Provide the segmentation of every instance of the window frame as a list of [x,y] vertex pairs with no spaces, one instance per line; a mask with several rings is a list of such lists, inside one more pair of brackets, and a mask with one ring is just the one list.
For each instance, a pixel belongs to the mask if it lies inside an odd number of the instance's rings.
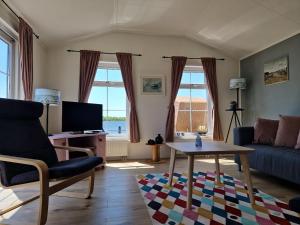
[[[107,93],[109,87],[118,87],[116,88],[123,87],[125,89],[123,81],[98,81],[94,80],[92,86],[93,87],[106,87],[107,89]],[[129,113],[129,104],[126,93],[125,92],[126,104],[126,110],[125,108],[126,118],[126,125],[127,129],[126,132],[119,134],[114,133],[110,133],[109,132],[108,137],[118,137],[122,138],[126,137],[126,139],[129,135],[129,117],[128,119]],[[120,66],[119,66],[118,62],[108,61],[100,61],[98,65],[97,70],[100,69],[107,69],[105,70],[113,69],[120,70]],[[107,116],[107,114],[105,114],[105,111],[108,113],[110,111],[123,111],[125,110],[111,110],[108,108],[105,110],[103,108],[103,117]],[[106,98],[107,104],[107,108],[108,106],[108,93],[107,94]]]
[[18,78],[16,71],[17,71],[15,67],[16,67],[16,39],[12,37],[1,29],[0,30],[0,37],[1,41],[2,41],[8,45],[8,51],[7,55],[8,59],[8,69],[6,74],[4,71],[0,71],[0,73],[5,75],[8,76],[7,83],[8,81],[7,88],[7,94],[6,98],[13,98],[17,95],[16,86]]
[[[184,109],[182,110],[178,110],[178,112],[190,112],[190,127],[192,127],[192,112],[201,112],[205,111],[208,115],[207,120],[208,118],[207,125],[208,131],[207,135],[210,136],[212,133],[212,118],[213,117],[209,116],[212,111],[212,101],[209,92],[206,79],[204,72],[203,67],[202,65],[186,65],[183,71],[183,73],[191,73],[195,72],[202,73],[204,74],[204,84],[184,84],[180,83],[179,90],[181,89],[185,89],[190,90],[190,102],[189,100],[190,105],[190,109],[188,110]],[[198,109],[193,110],[192,107],[191,94],[191,90],[206,90],[207,94],[207,110],[202,110]],[[189,134],[193,134],[195,132],[179,132],[175,130],[174,131],[174,132],[176,136],[181,136],[177,134],[181,134],[184,133],[184,136],[189,136]],[[176,125],[175,123],[175,127],[176,129]]]

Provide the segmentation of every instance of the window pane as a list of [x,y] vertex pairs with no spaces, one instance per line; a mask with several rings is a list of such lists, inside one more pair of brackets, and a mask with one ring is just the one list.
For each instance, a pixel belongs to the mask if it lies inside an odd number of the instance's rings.
[[175,132],[191,132],[190,125],[190,111],[174,111],[178,113],[175,114]]
[[192,110],[207,110],[207,90],[203,89],[193,89],[192,88],[191,93],[192,99],[191,97],[192,105]]
[[108,69],[108,81],[112,81],[114,82],[118,81],[119,82],[123,82],[123,81],[120,69]]
[[108,109],[111,110],[125,110],[126,112],[126,97],[125,88],[123,87],[108,87]]
[[95,79],[95,81],[107,81],[107,70],[105,69],[97,69]]
[[205,99],[206,101],[207,97],[207,90],[205,89],[191,89],[191,97],[194,98],[198,98]]
[[127,131],[126,112],[127,111],[108,111],[107,115],[108,116],[104,117],[103,126],[105,131],[111,133],[126,133]]
[[207,130],[208,112],[206,111],[192,111],[192,132],[203,131]]
[[180,88],[178,92],[177,97],[190,97],[190,89],[188,89]]
[[0,74],[0,97],[2,98],[6,98],[8,97],[7,94],[8,93],[7,80],[8,77],[6,75]]
[[190,110],[190,89],[179,89],[175,102],[175,110]]
[[8,55],[9,45],[7,43],[0,39],[0,70],[1,72],[8,73]]
[[194,72],[192,72],[191,75],[191,83],[194,84],[205,84],[204,73]]
[[190,84],[190,73],[188,72],[183,72],[182,79],[181,80],[181,84]]
[[89,98],[88,102],[91,103],[95,103],[104,105],[103,106],[103,110],[107,110],[107,88],[105,87],[92,87],[92,89]]

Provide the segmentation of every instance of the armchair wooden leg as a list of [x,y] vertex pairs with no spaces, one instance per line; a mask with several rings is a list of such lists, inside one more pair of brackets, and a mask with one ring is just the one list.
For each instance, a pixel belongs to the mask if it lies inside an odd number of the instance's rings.
[[49,190],[49,186],[48,171],[41,170],[39,169],[40,187],[40,202],[38,220],[38,225],[45,225],[47,221],[48,212],[49,196],[50,195]]
[[95,173],[95,172],[94,170],[89,178],[89,183],[88,192],[86,196],[86,199],[90,198],[93,192],[94,188]]

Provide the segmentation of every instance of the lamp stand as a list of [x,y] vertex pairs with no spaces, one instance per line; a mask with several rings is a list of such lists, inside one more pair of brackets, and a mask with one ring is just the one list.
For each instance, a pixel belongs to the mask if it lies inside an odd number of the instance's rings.
[[47,137],[49,133],[48,132],[48,122],[49,108],[49,103],[47,103],[46,106],[46,131]]
[[237,108],[239,108],[239,88],[236,88],[237,102]]
[[227,133],[225,141],[226,144],[228,140],[228,139],[232,124],[234,118],[235,126],[236,127],[241,126],[241,124],[238,116],[237,111],[241,111],[244,109],[233,109],[231,110],[225,110],[228,111],[232,111],[232,114],[230,122]]

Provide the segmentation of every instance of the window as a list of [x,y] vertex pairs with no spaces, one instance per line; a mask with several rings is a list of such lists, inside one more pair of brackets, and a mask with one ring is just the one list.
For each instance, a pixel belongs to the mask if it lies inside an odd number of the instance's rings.
[[178,136],[186,133],[193,133],[199,131],[206,132],[210,132],[210,127],[211,121],[208,113],[211,103],[207,87],[205,76],[201,66],[186,66],[183,73],[181,82],[180,86],[175,102],[175,132]]
[[13,51],[14,41],[8,36],[0,30],[0,97],[2,98],[6,98],[11,97],[13,91],[12,88],[12,83],[13,79],[12,79],[13,59]]
[[127,135],[128,131],[127,118],[127,98],[120,69],[118,63],[114,62],[100,62],[99,67],[97,70],[95,78],[91,92],[89,98],[89,102],[92,103],[103,104],[103,129],[107,132],[112,135]]

